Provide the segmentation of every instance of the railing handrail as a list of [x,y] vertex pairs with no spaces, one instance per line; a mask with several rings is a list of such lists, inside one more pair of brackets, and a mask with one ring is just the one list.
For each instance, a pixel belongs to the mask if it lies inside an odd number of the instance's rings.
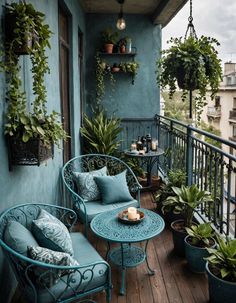
[[157,118],[161,117],[159,118],[165,119],[171,121],[176,124],[178,124],[184,127],[189,128],[193,131],[198,133],[209,137],[210,138],[220,142],[234,148],[236,148],[236,143],[235,143],[232,141],[224,139],[218,136],[197,128],[192,126],[192,125],[181,122],[168,117],[163,116],[159,115],[156,115]]

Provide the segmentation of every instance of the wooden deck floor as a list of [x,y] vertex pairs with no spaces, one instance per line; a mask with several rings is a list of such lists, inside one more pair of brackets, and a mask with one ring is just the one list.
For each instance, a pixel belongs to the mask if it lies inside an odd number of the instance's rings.
[[[147,273],[146,262],[134,268],[128,269],[126,273],[126,296],[119,296],[120,279],[121,281],[120,274],[118,267],[112,266],[112,281],[113,285],[112,296],[112,303],[198,303],[205,303],[209,301],[208,292],[207,279],[204,274],[194,274],[189,270],[185,259],[174,255],[173,250],[172,236],[169,229],[167,227],[160,235],[149,242],[148,252],[150,267],[155,269],[155,275],[150,277]],[[155,210],[155,206],[152,202],[152,196],[148,193],[142,193],[141,203],[142,207]],[[105,257],[105,242],[98,240],[95,236],[91,236],[92,242],[102,256]],[[98,303],[106,303],[104,292],[92,297]]]

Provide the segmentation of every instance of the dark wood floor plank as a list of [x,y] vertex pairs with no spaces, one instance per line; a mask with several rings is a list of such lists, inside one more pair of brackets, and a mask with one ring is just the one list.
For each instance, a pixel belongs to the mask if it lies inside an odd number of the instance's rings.
[[[182,299],[178,288],[177,285],[171,264],[169,258],[170,250],[172,249],[166,249],[166,248],[165,244],[164,246],[165,238],[163,238],[169,234],[169,231],[165,230],[162,235],[161,235],[153,240],[154,245],[158,258],[164,281],[167,294],[167,298],[170,303],[177,303],[182,302]],[[171,242],[171,238],[169,237],[168,237],[170,242]]]
[[159,260],[157,255],[156,253],[156,249],[154,243],[154,241],[150,241],[148,245],[148,252],[147,250],[148,257],[148,261],[151,268],[151,269],[155,270],[155,274],[151,276],[150,277],[150,283],[152,291],[153,297],[155,303],[169,303],[163,276],[161,269],[161,265],[159,264]]

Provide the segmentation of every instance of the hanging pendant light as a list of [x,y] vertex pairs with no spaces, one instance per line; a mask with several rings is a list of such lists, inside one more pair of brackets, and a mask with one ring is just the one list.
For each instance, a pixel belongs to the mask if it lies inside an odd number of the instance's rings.
[[124,18],[123,17],[123,8],[124,0],[118,0],[118,2],[120,5],[120,13],[119,13],[117,21],[116,26],[118,30],[124,30],[126,27],[126,23]]

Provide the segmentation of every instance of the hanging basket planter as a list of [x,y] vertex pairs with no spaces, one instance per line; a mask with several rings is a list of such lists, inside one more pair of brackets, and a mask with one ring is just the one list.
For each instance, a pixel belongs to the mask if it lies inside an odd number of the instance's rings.
[[[187,28],[184,39],[180,38],[172,38],[167,42],[172,45],[166,50],[162,51],[162,58],[157,61],[157,82],[162,89],[169,88],[169,96],[171,100],[178,87],[183,90],[182,97],[183,100],[189,100],[190,107],[189,116],[191,120],[192,114],[193,105],[195,105],[195,114],[199,122],[202,110],[205,105],[205,97],[208,90],[211,89],[211,98],[213,99],[218,90],[219,85],[222,78],[221,60],[218,57],[218,53],[215,47],[219,45],[219,43],[216,39],[202,36],[198,39],[193,25],[192,10],[192,1],[190,0],[190,15],[188,19],[189,22]],[[198,90],[193,96],[192,91]],[[189,95],[190,96],[185,92],[189,91]]]
[[38,35],[29,31],[26,30],[21,32],[20,38],[16,36],[15,31],[18,28],[17,23],[17,15],[14,13],[7,13],[5,19],[5,27],[6,31],[5,38],[5,43],[8,44],[12,43],[12,41],[14,41],[12,46],[15,53],[15,54],[20,55],[26,55],[30,54],[33,48],[34,44],[34,43],[38,41]]
[[185,71],[183,67],[179,68],[178,68],[176,76],[178,87],[183,90],[191,90],[193,91],[199,89],[200,85],[198,79],[194,78],[187,78],[186,80],[186,76]]
[[21,138],[17,138],[13,136],[7,136],[8,149],[9,163],[9,167],[10,171],[13,165],[36,165],[38,166],[43,162],[51,158],[53,158],[54,154],[54,147],[52,143],[50,146],[45,145],[40,138],[32,138],[27,142],[23,142]]

